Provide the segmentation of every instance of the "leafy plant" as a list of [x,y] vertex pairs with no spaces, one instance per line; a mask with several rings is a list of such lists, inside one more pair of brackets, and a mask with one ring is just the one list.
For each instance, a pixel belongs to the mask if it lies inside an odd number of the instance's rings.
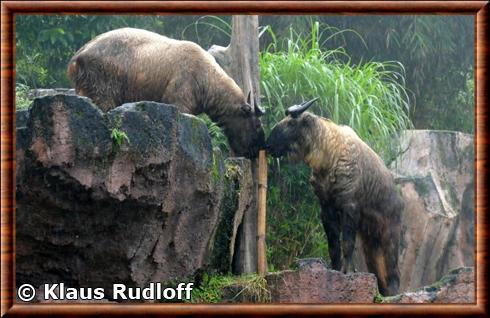
[[382,303],[384,299],[383,294],[382,296],[379,292],[379,290],[375,296],[374,303]]
[[125,141],[128,143],[130,143],[130,141],[126,133],[120,129],[116,127],[111,130],[111,137],[113,141],[114,146],[118,149],[123,143]]
[[30,88],[26,85],[17,82],[16,86],[16,90],[15,92],[16,96],[15,100],[16,110],[25,110],[29,108],[32,102],[28,97],[28,92]]
[[212,121],[211,120],[206,114],[200,114],[198,117],[202,119],[206,125],[207,128],[212,139],[212,142],[213,148],[217,148],[221,150],[221,152],[225,155],[229,153],[229,147],[227,139],[222,130],[217,124]]
[[47,86],[50,82],[47,69],[45,59],[39,52],[34,54],[26,54],[23,59],[18,59],[16,66],[16,82],[22,85],[29,86],[34,88],[38,88]]

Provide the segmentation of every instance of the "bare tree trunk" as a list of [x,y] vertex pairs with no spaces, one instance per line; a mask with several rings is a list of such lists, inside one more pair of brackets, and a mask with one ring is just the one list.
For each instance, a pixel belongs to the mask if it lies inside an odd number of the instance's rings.
[[[260,90],[258,56],[259,49],[258,28],[258,16],[233,16],[232,21],[232,32],[230,45],[225,48],[218,46],[213,46],[209,49],[209,53],[213,55],[222,68],[231,76],[242,90],[246,97],[250,91],[254,102],[259,103]],[[252,163],[252,180],[254,180],[254,198],[252,202],[252,206],[244,213],[243,219],[238,231],[235,246],[235,253],[233,260],[232,269],[234,273],[251,273],[257,271],[257,199],[258,187],[257,180],[258,164],[255,159]]]

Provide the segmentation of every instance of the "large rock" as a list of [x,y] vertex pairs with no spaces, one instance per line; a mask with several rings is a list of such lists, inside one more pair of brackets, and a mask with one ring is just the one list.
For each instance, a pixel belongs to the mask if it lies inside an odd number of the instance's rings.
[[475,273],[473,267],[467,267],[465,268],[459,268],[452,271],[446,275],[439,281],[431,285],[420,288],[412,292],[407,292],[396,296],[384,298],[382,302],[385,303],[475,303]]
[[[213,253],[213,239],[221,219],[224,161],[213,153],[210,137],[203,121],[193,116],[179,113],[173,106],[149,102],[127,103],[104,115],[87,97],[56,95],[35,99],[24,124],[17,132],[16,280],[18,285],[28,283],[38,286],[45,283],[65,283],[71,287],[104,287],[109,291],[113,282],[124,283],[130,286],[144,286],[149,282],[163,282],[193,276],[207,266]],[[111,137],[111,133],[124,132],[130,141],[120,136],[120,146]],[[232,234],[237,231],[234,224]]]
[[320,260],[316,259],[309,259],[300,261],[298,270],[287,270],[280,272],[267,275],[266,278],[271,295],[271,302],[288,303],[373,303],[378,290],[376,276],[370,273],[354,273],[344,274],[338,271],[331,270],[327,269],[326,264]]
[[[404,199],[405,203],[402,219],[399,265],[401,275],[400,284],[400,292],[417,288],[435,282],[451,269],[474,265],[474,180],[473,167],[474,163],[473,136],[464,133],[444,131],[410,130],[403,133],[399,141],[400,152],[390,166],[396,176],[395,180]],[[360,251],[360,244],[357,245],[355,258],[357,270],[365,271],[366,267]]]

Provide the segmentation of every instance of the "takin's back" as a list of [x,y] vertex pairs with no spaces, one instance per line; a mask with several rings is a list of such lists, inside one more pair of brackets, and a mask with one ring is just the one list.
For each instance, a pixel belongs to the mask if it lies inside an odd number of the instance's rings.
[[202,112],[199,108],[206,96],[207,92],[205,88],[210,85],[209,74],[213,73],[219,77],[227,77],[211,56],[199,46],[193,42],[176,40],[145,30],[129,28],[124,28],[107,32],[98,36],[81,48],[70,61],[67,72],[70,79],[74,84],[77,94],[90,97],[104,112],[124,103],[145,100],[149,100],[177,105],[180,111],[195,114]]
[[[328,155],[328,160],[333,162],[331,169],[333,174],[346,176],[351,182],[351,184],[357,184],[356,189],[353,193],[358,198],[362,197],[366,201],[371,201],[379,196],[387,195],[391,197],[391,192],[395,191],[395,187],[393,177],[390,171],[385,165],[383,161],[378,154],[371,149],[356,133],[351,127],[343,125],[338,125],[328,120],[320,119],[324,126],[328,128],[329,134],[328,150],[323,151]],[[338,149],[333,152],[332,149]]]

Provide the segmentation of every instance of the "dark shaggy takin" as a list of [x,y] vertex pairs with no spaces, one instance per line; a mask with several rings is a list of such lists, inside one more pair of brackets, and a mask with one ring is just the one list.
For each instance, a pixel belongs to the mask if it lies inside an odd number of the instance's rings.
[[312,100],[299,105],[290,107],[286,113],[288,116],[276,125],[266,143],[269,154],[275,157],[286,156],[293,161],[303,161],[311,167],[312,175],[310,180],[321,206],[321,218],[328,240],[330,256],[333,268],[344,272],[353,271],[352,257],[357,233],[362,240],[363,251],[369,271],[376,274],[382,295],[395,295],[399,287],[398,250],[400,231],[400,217],[404,204],[396,189],[392,175],[378,155],[364,143],[350,127],[337,125],[331,121],[304,111],[316,100]]
[[173,104],[182,112],[193,114],[205,113],[215,122],[223,128],[232,149],[239,156],[255,157],[264,142],[264,132],[259,118],[263,113],[257,104],[252,108],[250,98],[246,100],[242,91],[217,63],[211,55],[193,42],[174,40],[146,30],[127,28],[123,28],[101,34],[83,46],[70,60],[67,71],[69,77],[75,87],[77,94],[89,97],[104,111],[108,111],[124,103],[146,100]]

